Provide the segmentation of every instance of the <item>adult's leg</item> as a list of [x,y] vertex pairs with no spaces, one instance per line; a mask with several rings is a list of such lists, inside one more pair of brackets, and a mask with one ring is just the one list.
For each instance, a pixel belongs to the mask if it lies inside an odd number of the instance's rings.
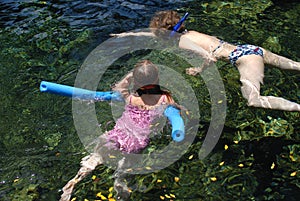
[[300,62],[297,62],[282,56],[278,55],[267,50],[263,49],[264,55],[264,63],[276,67],[287,70],[296,70],[300,71]]
[[238,65],[238,69],[241,75],[240,80],[242,84],[241,90],[243,97],[247,99],[249,106],[259,107],[271,109],[275,109],[289,111],[300,111],[300,105],[296,103],[287,100],[283,98],[271,96],[260,96],[260,85],[263,81],[264,74],[263,73],[264,66],[262,57],[257,55],[247,55],[240,58],[237,63]]
[[281,110],[290,111],[300,111],[300,105],[291,101],[287,100],[283,98],[271,96],[261,96],[258,89],[255,86],[255,85],[248,80],[244,79],[241,79],[242,85],[241,89],[244,99],[245,97],[248,101],[248,106],[260,107],[264,108]]

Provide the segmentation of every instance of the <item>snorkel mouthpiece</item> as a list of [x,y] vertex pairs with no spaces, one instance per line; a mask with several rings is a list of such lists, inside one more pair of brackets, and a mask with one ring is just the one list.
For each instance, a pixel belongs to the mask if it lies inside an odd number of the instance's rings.
[[181,28],[180,27],[182,24],[187,18],[189,14],[187,11],[185,14],[173,28],[173,31],[171,32],[171,36],[173,36],[175,32],[179,32],[177,31]]

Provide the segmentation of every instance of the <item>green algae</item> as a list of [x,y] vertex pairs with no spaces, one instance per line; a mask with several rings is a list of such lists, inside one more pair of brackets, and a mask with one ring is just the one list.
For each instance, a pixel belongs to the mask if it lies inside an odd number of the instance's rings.
[[[59,190],[77,171],[80,159],[86,155],[73,126],[71,110],[71,100],[37,92],[40,80],[48,80],[72,85],[81,62],[91,49],[92,33],[87,30],[73,30],[65,24],[47,17],[42,24],[32,25],[26,32],[21,33],[17,30],[1,30],[1,67],[0,71],[1,97],[1,134],[0,149],[3,154],[1,162],[1,180],[0,195],[5,200],[58,200]],[[229,64],[217,62],[225,86],[228,106],[225,127],[218,145],[210,155],[203,160],[198,160],[198,154],[206,134],[210,119],[210,98],[204,82],[201,78],[184,75],[195,91],[197,95],[201,110],[200,125],[196,139],[185,154],[176,162],[167,168],[150,174],[140,175],[133,175],[128,178],[128,184],[132,189],[132,200],[170,200],[284,200],[297,200],[299,196],[299,170],[300,166],[299,125],[299,113],[274,111],[248,107],[241,94],[238,71]],[[180,10],[189,10],[192,14],[188,21],[188,28],[219,36],[228,41],[254,43],[299,61],[299,55],[297,37],[299,37],[299,4],[296,3],[294,7],[280,8],[267,1],[222,1],[196,2],[189,7]],[[289,72],[283,72],[271,69],[266,71],[265,84],[262,88],[262,94],[284,96],[299,103],[299,75]],[[108,197],[114,180],[112,176],[114,171],[108,167],[103,166],[98,168],[93,173],[77,186],[73,196],[80,200],[96,200],[99,192]],[[137,54],[134,59],[116,61],[115,66],[123,67],[116,76],[113,68],[104,79],[108,81],[101,86],[106,89],[139,59]],[[159,52],[151,52],[150,58],[169,61],[177,71],[183,74],[188,64],[180,59],[175,60],[165,53]],[[103,126],[112,119],[107,104],[97,104],[97,116]],[[153,141],[145,151],[146,153],[167,145],[170,139],[165,137]]]

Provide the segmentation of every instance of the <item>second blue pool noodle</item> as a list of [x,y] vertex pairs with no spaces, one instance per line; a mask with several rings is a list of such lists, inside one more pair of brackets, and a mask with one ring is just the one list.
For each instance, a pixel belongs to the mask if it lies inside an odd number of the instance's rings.
[[180,110],[176,108],[173,106],[169,106],[165,109],[164,114],[169,120],[172,126],[172,139],[177,142],[182,142],[180,141],[184,140],[185,134],[184,122],[180,114]]

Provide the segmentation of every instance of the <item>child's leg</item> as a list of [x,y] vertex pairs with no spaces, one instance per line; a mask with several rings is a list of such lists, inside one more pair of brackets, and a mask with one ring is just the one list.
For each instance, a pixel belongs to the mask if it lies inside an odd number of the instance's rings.
[[102,157],[99,154],[93,153],[83,158],[81,162],[81,167],[78,172],[76,176],[67,183],[63,188],[63,193],[61,196],[60,201],[69,201],[71,197],[72,192],[76,184],[77,183],[81,181],[83,179],[99,165],[103,163]]
[[114,174],[115,179],[114,184],[114,189],[116,192],[116,200],[119,201],[124,201],[129,199],[130,195],[130,191],[126,183],[126,181],[125,176],[127,175],[125,172],[125,158],[123,158],[119,161],[118,166],[116,171]]
[[268,64],[272,66],[287,70],[296,70],[300,71],[300,62],[297,62],[279,55],[278,55],[266,50],[264,50],[264,63]]

